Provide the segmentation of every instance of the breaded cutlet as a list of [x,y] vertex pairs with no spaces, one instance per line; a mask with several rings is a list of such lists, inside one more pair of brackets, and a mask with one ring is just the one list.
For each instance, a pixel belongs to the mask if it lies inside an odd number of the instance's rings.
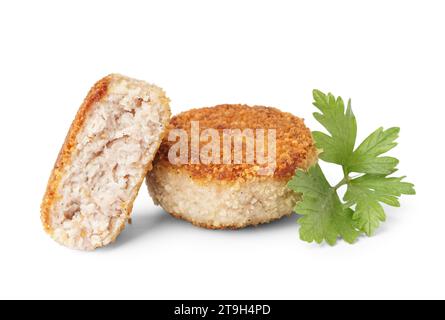
[[61,244],[75,249],[90,250],[104,246],[115,240],[126,224],[130,216],[134,200],[163,138],[170,119],[169,101],[162,89],[145,82],[114,74],[101,79],[93,86],[80,108],[71,126],[51,174],[41,207],[41,217],[45,231],[55,240]]
[[[304,124],[303,120],[289,113],[285,113],[275,108],[241,105],[219,105],[214,107],[189,110],[172,118],[169,127],[169,132],[164,139],[153,165],[153,170],[147,174],[147,183],[150,193],[156,204],[160,205],[170,214],[199,226],[212,229],[239,228],[269,222],[290,214],[300,196],[287,188],[287,183],[293,176],[297,168],[306,169],[317,161],[317,152],[310,131]],[[262,144],[255,140],[255,145],[265,145],[266,158],[268,153],[268,139],[266,133],[270,130],[276,130],[276,161],[273,172],[268,174],[264,171],[266,164],[246,163],[247,140],[243,138],[242,147],[245,156],[242,163],[235,163],[234,146],[232,150],[232,163],[224,163],[224,152],[219,152],[220,163],[193,163],[192,158],[192,122],[197,122],[201,133],[208,129],[215,129],[219,134],[221,150],[223,143],[225,130],[250,129],[255,133],[264,130],[265,142]],[[189,150],[187,161],[183,163],[172,163],[169,158],[171,149],[178,141],[169,138],[170,134],[179,128],[187,133]],[[200,138],[198,142],[201,150],[208,144],[209,140]]]

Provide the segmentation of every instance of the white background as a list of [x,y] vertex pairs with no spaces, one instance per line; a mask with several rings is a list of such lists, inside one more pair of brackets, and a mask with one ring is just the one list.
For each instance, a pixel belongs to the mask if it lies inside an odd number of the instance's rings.
[[[442,1],[157,1],[1,1],[0,3],[0,131],[1,147],[0,298],[229,298],[273,299],[280,298],[445,298],[445,217],[443,187],[445,58],[445,6]],[[378,127],[401,126],[400,144],[392,154],[401,159],[400,173],[416,184],[417,195],[402,198],[402,208],[387,208],[388,220],[374,237],[361,239],[353,246],[341,242],[335,247],[308,244],[299,240],[295,216],[269,225],[238,231],[207,231],[174,219],[155,206],[143,186],[135,205],[133,224],[126,229],[115,244],[92,253],[72,251],[56,244],[41,229],[39,207],[50,172],[69,125],[88,90],[95,81],[112,71],[156,83],[168,92],[174,114],[192,107],[210,106],[221,103],[243,103],[275,106],[305,118],[309,128],[320,129],[312,117],[311,92],[314,87],[353,99],[353,109],[358,119],[360,139]],[[323,165],[334,182],[336,169]]]

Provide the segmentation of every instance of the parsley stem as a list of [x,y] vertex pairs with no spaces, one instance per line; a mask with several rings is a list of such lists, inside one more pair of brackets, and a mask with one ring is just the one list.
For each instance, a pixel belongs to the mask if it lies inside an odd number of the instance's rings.
[[334,190],[336,191],[341,187],[344,185],[348,184],[349,180],[350,182],[350,177],[347,175],[345,175],[343,179],[336,185],[334,186]]

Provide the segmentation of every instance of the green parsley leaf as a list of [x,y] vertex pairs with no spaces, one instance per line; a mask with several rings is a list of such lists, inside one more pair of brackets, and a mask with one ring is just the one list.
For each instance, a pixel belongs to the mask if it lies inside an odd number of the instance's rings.
[[352,154],[356,140],[357,128],[356,120],[351,108],[351,103],[350,99],[345,113],[344,103],[341,97],[336,98],[331,94],[325,94],[318,90],[313,90],[314,104],[322,113],[313,113],[316,120],[322,124],[331,135],[316,131],[312,133],[316,142],[317,148],[321,149],[320,159],[325,161],[342,165],[347,164]]
[[357,221],[357,227],[369,236],[373,235],[381,222],[385,221],[386,216],[380,202],[396,207],[401,206],[397,198],[403,194],[415,194],[413,183],[401,182],[405,177],[386,177],[382,175],[367,175],[349,181],[344,200],[351,204],[355,204],[356,208],[353,219]]
[[398,160],[392,157],[377,157],[393,148],[398,144],[394,140],[398,138],[400,128],[394,127],[383,131],[383,128],[379,128],[365,139],[354,152],[346,167],[348,172],[366,173],[373,174],[388,174],[392,173],[399,162]]
[[[385,130],[381,127],[370,135],[354,150],[357,132],[356,120],[351,108],[350,99],[346,111],[341,97],[336,98],[331,94],[325,94],[318,90],[313,90],[314,104],[322,113],[314,113],[314,117],[326,128],[330,135],[316,131],[313,135],[317,147],[321,149],[320,159],[329,162],[341,165],[345,177],[334,187],[330,185],[318,164],[314,165],[306,171],[298,170],[293,178],[287,185],[290,189],[302,195],[302,200],[295,206],[295,212],[303,216],[299,218],[300,228],[300,238],[305,241],[321,243],[324,241],[333,246],[339,237],[350,243],[354,242],[361,233],[371,236],[379,226],[387,218],[382,204],[398,207],[400,204],[398,199],[402,194],[411,195],[415,194],[414,185],[403,181],[404,177],[389,177],[397,169],[398,159],[382,155],[397,146],[396,140],[400,130],[396,127]],[[337,190],[345,185],[347,189],[342,201],[337,194]],[[361,175],[353,179],[348,175],[353,172]]]
[[334,245],[340,236],[349,243],[353,243],[360,233],[354,228],[355,221],[352,218],[352,210],[348,208],[343,208],[342,204],[334,188],[330,186],[323,173],[319,165],[315,165],[306,172],[301,170],[297,171],[296,175],[289,183],[289,187],[293,190],[303,194],[303,200],[297,204],[295,211],[303,216],[297,221],[301,224],[300,233],[300,238],[305,241],[321,243],[324,239],[329,245]]

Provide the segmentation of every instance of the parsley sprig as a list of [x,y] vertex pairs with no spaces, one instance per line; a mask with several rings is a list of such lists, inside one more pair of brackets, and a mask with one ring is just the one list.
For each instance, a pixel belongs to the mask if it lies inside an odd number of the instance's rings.
[[[303,241],[320,243],[324,241],[333,246],[339,237],[350,243],[354,242],[360,234],[373,235],[375,231],[386,218],[382,204],[398,207],[400,204],[398,198],[403,194],[415,194],[414,185],[403,181],[404,177],[392,177],[399,162],[396,158],[382,155],[395,147],[400,128],[394,127],[386,130],[380,128],[370,134],[356,149],[357,123],[351,107],[351,100],[349,100],[346,107],[341,97],[336,97],[329,93],[325,94],[318,90],[313,90],[314,105],[320,111],[313,114],[316,120],[324,126],[329,134],[317,131],[313,132],[317,148],[321,151],[319,158],[324,161],[342,166],[344,177],[337,185],[331,186],[317,163],[306,171],[298,170],[288,185],[290,189],[302,194],[302,200],[295,206],[295,212],[303,216],[299,217],[300,229],[300,237]],[[344,186],[347,188],[343,198],[338,197],[338,189]],[[359,176],[351,177],[351,173],[357,173]]]

